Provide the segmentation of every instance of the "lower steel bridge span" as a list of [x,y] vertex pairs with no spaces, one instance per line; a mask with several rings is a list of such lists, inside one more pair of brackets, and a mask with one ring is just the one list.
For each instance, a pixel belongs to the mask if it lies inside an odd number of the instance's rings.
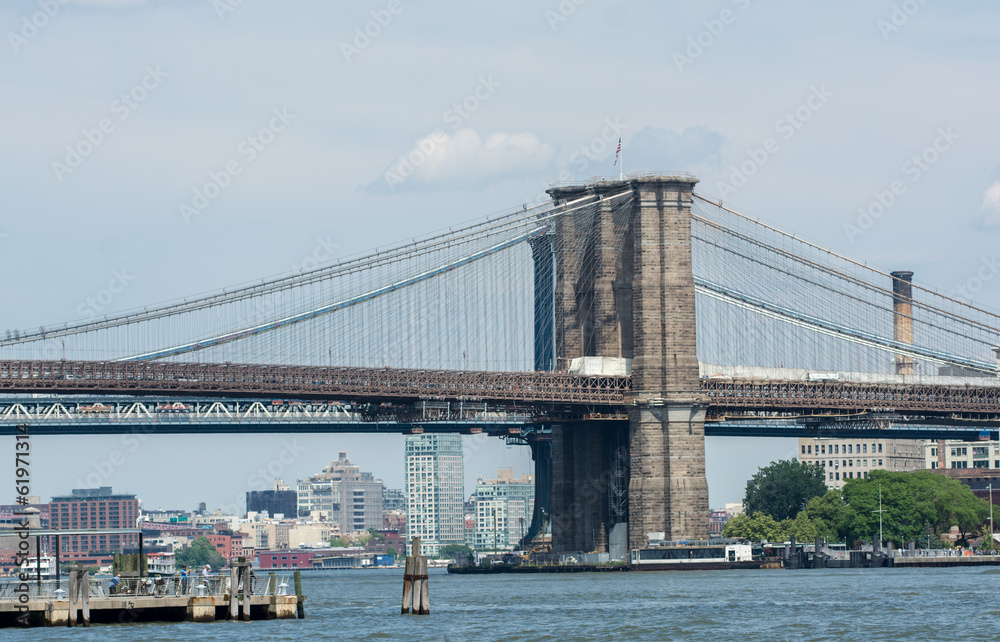
[[[601,421],[620,416],[636,407],[657,407],[663,400],[633,394],[631,377],[589,376],[552,372],[483,372],[229,364],[199,364],[164,362],[0,361],[0,394],[22,393],[254,399],[336,400],[391,410],[394,423],[419,424],[428,421],[427,403],[480,403],[497,413],[535,424],[565,421]],[[992,379],[971,379],[979,385],[834,381],[805,381],[703,377],[695,394],[706,409],[708,420],[715,424],[751,422],[750,426],[794,419],[806,424],[828,424],[847,421],[889,421],[905,424],[943,424],[987,428],[1000,426],[1000,386]]]

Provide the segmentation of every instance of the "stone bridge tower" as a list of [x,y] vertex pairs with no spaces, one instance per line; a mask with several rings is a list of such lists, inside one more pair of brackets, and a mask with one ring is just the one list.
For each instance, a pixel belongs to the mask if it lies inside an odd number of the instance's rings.
[[667,540],[708,538],[708,497],[705,473],[704,423],[707,401],[700,392],[696,342],[695,297],[691,248],[691,206],[694,177],[653,176],[549,189],[552,199],[558,204],[588,195],[610,196],[631,190],[631,197],[602,200],[596,208],[588,208],[560,217],[547,241],[550,251],[535,251],[536,273],[554,283],[554,300],[537,306],[553,316],[556,368],[563,370],[574,357],[590,356],[631,358],[633,390],[628,422],[594,422],[553,426],[550,501],[554,550],[575,551],[603,550],[614,524],[628,522],[628,548],[646,546],[648,533],[663,533]]

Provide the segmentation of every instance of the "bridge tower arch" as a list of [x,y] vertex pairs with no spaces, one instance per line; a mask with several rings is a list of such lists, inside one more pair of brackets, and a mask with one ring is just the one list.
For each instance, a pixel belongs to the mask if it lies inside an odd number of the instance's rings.
[[[550,505],[554,551],[601,551],[616,522],[627,523],[629,549],[646,545],[649,533],[661,533],[668,539],[708,538],[708,497],[705,470],[704,423],[707,401],[700,391],[696,346],[695,293],[691,251],[691,200],[696,178],[685,176],[648,176],[552,188],[548,193],[557,204],[590,195],[607,197],[631,190],[631,199],[602,199],[597,207],[559,217],[554,225],[552,257],[546,267],[538,263],[544,253],[536,253],[536,271],[548,269],[554,284],[551,306],[543,309],[554,317],[549,345],[554,345],[556,369],[565,369],[573,358],[591,356],[631,359],[633,394],[627,425],[597,422],[553,425]],[[627,502],[623,494],[623,476],[627,481]]]

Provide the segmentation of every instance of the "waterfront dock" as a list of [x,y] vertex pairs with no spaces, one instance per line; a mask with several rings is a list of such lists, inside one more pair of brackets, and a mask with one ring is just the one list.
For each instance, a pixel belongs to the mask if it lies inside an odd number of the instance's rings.
[[948,555],[932,556],[898,557],[893,559],[893,567],[968,567],[991,566],[1000,566],[1000,556],[992,555],[976,555],[970,556]]
[[232,595],[230,577],[214,576],[206,586],[197,578],[136,578],[125,580],[113,595],[106,588],[106,581],[90,581],[86,587],[86,598],[79,597],[71,601],[67,582],[54,580],[7,583],[0,585],[0,627],[37,626],[66,626],[111,623],[186,621],[203,622],[231,619],[256,620],[298,618],[304,596],[287,592],[288,582],[271,574],[267,581],[251,582],[251,590],[246,593],[238,579],[236,596]]

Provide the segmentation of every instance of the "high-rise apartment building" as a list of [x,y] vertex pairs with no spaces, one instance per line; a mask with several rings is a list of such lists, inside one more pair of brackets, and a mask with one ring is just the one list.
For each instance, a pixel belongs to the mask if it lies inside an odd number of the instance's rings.
[[[49,507],[50,526],[61,530],[74,529],[104,529],[135,528],[139,517],[139,500],[133,495],[112,493],[112,487],[102,487],[94,489],[73,489],[69,496],[53,497]],[[61,548],[71,560],[74,553],[101,552],[120,552],[124,547],[138,547],[138,534],[114,535],[62,535]]]
[[346,452],[340,451],[338,460],[334,461],[320,473],[297,483],[298,515],[305,516],[314,511],[326,512],[330,519],[338,524],[342,532],[347,533],[382,527],[383,483],[370,473],[362,472],[346,458]]
[[853,478],[865,478],[871,470],[880,469],[902,472],[925,468],[924,440],[852,438],[799,438],[799,449],[798,458],[800,462],[820,464],[824,467],[827,487],[833,489],[841,489],[846,481]]
[[534,502],[534,476],[529,474],[522,475],[519,480],[514,478],[513,469],[503,468],[498,470],[497,478],[484,480],[480,477],[477,483],[473,498],[475,506],[475,523],[474,548],[486,550],[516,548],[526,533],[530,525]]
[[462,439],[460,435],[431,434],[407,435],[405,443],[405,490],[407,506],[407,538],[421,537],[423,554],[436,556],[442,547],[451,544],[465,544],[463,500],[464,491]]

